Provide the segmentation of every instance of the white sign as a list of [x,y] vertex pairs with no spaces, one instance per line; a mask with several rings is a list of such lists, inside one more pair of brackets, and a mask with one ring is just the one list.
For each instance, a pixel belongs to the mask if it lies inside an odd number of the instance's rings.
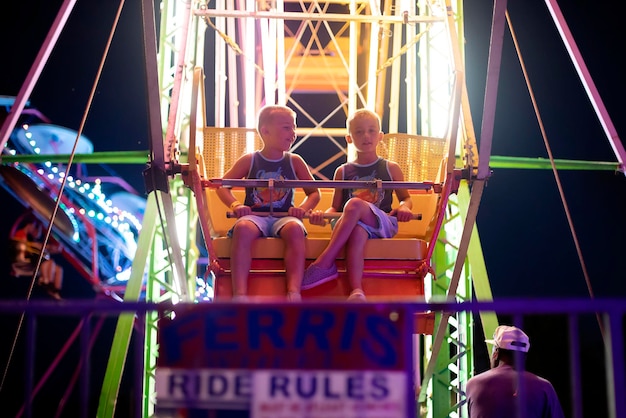
[[160,408],[177,408],[181,407],[215,409],[221,408],[228,409],[248,409],[250,404],[252,385],[252,378],[249,370],[203,369],[194,370],[170,368],[156,368],[156,389],[157,403]]
[[253,373],[253,381],[251,413],[252,418],[406,418],[409,391],[406,373],[399,371],[310,371],[288,370],[258,370]]

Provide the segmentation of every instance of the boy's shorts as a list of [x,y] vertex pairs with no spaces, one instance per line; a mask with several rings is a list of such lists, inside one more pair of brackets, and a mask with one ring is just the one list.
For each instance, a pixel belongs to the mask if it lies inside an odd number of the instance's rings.
[[391,216],[373,204],[368,202],[370,208],[378,220],[378,228],[373,227],[360,221],[358,223],[368,234],[368,239],[377,238],[391,238],[398,233],[398,222],[396,216]]
[[232,237],[234,227],[240,220],[246,220],[255,224],[259,229],[261,231],[262,237],[274,237],[279,238],[281,229],[289,222],[295,222],[300,225],[306,237],[307,231],[301,219],[291,216],[279,217],[251,215],[247,215],[237,219],[234,226],[228,232],[228,237]]

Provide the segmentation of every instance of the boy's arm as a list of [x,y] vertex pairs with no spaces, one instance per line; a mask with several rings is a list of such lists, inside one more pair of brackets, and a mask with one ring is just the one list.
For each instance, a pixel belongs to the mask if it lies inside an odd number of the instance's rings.
[[[404,188],[397,188],[395,191],[397,198],[399,202],[399,206],[391,211],[389,215],[395,215],[399,221],[405,222],[412,219],[412,200],[409,191]],[[393,181],[404,181],[404,176],[402,171],[398,164],[389,162],[389,170]]]
[[[343,194],[343,188],[335,188],[334,191],[331,207],[326,210],[326,213],[342,212]],[[343,166],[339,166],[333,175],[333,180],[343,180]]]
[[[251,163],[252,154],[246,154],[238,159],[228,171],[223,175],[223,179],[242,179],[246,177]],[[236,203],[242,204],[242,202],[238,202],[232,192],[230,187],[220,187],[216,189],[217,195],[223,203],[234,211],[233,204]]]
[[[294,209],[300,209],[303,211],[302,216],[307,212],[313,210],[319,202],[321,198],[320,190],[316,187],[302,187],[306,195],[305,199]],[[307,165],[302,158],[296,154],[292,154],[292,164],[294,168],[296,176],[299,180],[308,180],[315,181]],[[299,214],[291,214],[292,210],[290,208],[290,215],[296,216]]]
[[[336,188],[335,187],[332,201],[331,206],[324,211],[320,210],[316,210],[311,213],[309,217],[309,222],[314,225],[325,226],[329,223],[327,221],[324,217],[324,213],[332,213],[341,212],[342,194],[342,189]],[[335,172],[333,180],[341,179],[343,177],[342,172],[342,167],[340,166]]]

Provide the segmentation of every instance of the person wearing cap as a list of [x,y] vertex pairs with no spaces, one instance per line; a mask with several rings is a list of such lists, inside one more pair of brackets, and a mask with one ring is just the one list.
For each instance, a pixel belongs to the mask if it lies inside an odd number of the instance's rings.
[[493,346],[491,360],[491,369],[469,379],[466,385],[466,396],[469,418],[512,418],[516,417],[531,418],[563,418],[564,414],[554,387],[549,381],[525,370],[519,371],[515,369],[515,355],[525,356],[530,347],[529,337],[519,328],[512,326],[500,326],[495,329],[493,339],[485,341]]

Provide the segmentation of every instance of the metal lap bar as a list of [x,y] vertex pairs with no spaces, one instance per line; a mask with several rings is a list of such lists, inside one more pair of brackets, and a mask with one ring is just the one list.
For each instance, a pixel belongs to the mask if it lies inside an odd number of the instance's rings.
[[[313,187],[330,188],[369,188],[392,189],[401,188],[417,190],[432,190],[436,193],[439,193],[441,189],[438,184],[431,182],[413,182],[385,181],[379,186],[378,181],[321,180],[273,180],[274,187],[279,188]],[[212,179],[202,181],[202,186],[211,188],[228,187],[269,187],[269,180],[251,179]]]
[[274,212],[272,204],[274,200],[273,195],[275,188],[275,179],[270,179],[268,180],[268,184],[267,186],[269,190],[270,202],[270,206],[269,204],[270,210],[268,214],[273,215]]
[[[224,187],[269,187],[270,201],[273,201],[273,195],[276,188],[289,188],[313,186],[318,187],[341,188],[375,188],[380,192],[384,189],[404,188],[422,190],[432,190],[436,193],[441,193],[442,188],[431,182],[409,182],[383,181],[378,179],[373,181],[349,181],[285,180],[280,180],[270,179],[266,180],[254,179],[214,179],[202,182],[203,187],[211,187],[215,188]],[[254,215],[263,216],[272,216],[281,217],[288,216],[288,212],[275,212],[270,204],[270,212],[253,212]],[[324,219],[332,219],[339,218],[341,214],[338,213],[334,214],[324,214]],[[422,213],[417,213],[412,216],[412,220],[422,220]],[[233,218],[237,216],[232,212],[226,212],[227,218]],[[309,218],[306,214],[304,218]]]
[[[282,217],[289,216],[288,212],[258,212],[252,211],[253,215],[264,217],[270,216],[277,217]],[[335,213],[324,213],[323,216],[324,219],[336,219],[342,216],[342,213],[337,212]],[[422,220],[422,213],[417,213],[412,215],[412,220]],[[227,212],[226,214],[227,218],[235,218],[236,214],[233,212]],[[303,218],[307,220],[310,216],[307,213]]]

